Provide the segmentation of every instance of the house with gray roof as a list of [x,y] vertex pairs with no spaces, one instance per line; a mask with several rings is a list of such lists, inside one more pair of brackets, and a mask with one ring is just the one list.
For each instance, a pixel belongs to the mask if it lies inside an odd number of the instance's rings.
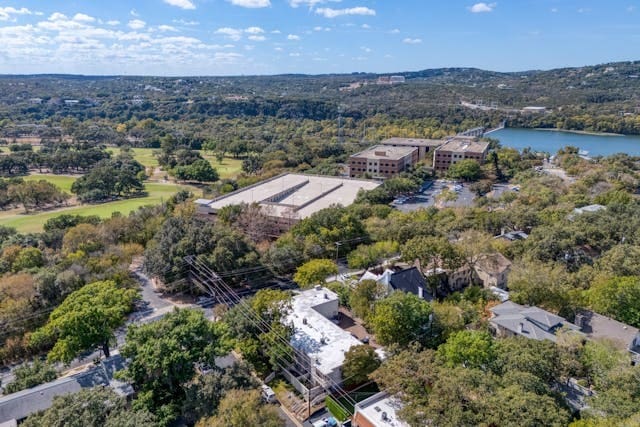
[[580,327],[582,332],[590,339],[603,339],[608,341],[620,351],[628,351],[635,364],[640,364],[640,331],[636,328],[613,319],[588,310],[580,311],[576,316],[575,323]]
[[128,384],[114,379],[114,374],[125,367],[125,359],[117,354],[107,359],[103,360],[100,365],[94,366],[82,372],[28,389],[0,397],[0,423],[19,421],[34,413],[48,409],[53,403],[55,397],[80,392],[83,388],[104,387],[112,387],[117,394],[127,396],[133,394],[133,388]]
[[559,316],[537,307],[525,306],[517,304],[511,301],[507,301],[492,308],[491,311],[493,316],[490,320],[490,326],[496,336],[502,337],[517,336],[522,336],[540,341],[547,340],[556,341],[556,334],[560,331],[572,331],[581,335],[580,327]]

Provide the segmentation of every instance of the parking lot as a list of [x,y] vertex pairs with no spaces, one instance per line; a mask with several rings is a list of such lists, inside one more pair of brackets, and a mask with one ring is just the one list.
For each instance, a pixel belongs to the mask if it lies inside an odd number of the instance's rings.
[[432,182],[430,186],[426,182],[423,188],[428,187],[400,203],[393,204],[397,209],[403,212],[411,212],[423,208],[427,208],[432,206],[436,206],[436,197],[446,188],[453,192],[457,193],[457,200],[438,204],[438,207],[469,207],[474,205],[475,194],[469,190],[469,184],[456,184],[451,181],[437,180]]

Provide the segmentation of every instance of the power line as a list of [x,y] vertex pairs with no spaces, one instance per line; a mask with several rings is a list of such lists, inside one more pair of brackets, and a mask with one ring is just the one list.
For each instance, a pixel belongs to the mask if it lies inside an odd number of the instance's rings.
[[[264,333],[270,332],[284,345],[293,350],[294,354],[300,357],[300,360],[311,360],[308,356],[297,349],[283,336],[272,330],[272,326],[263,319],[241,298],[221,279],[210,268],[194,257],[189,257],[188,262],[199,270],[202,269],[205,273],[211,277],[211,281],[214,287],[217,288],[223,298],[228,298],[232,303],[234,298],[237,300],[234,305],[238,306],[241,313],[261,331]],[[327,381],[333,389],[337,390],[341,398],[346,398],[351,404],[355,405],[356,403],[340,385],[331,378],[327,377],[322,379]],[[314,378],[313,371],[309,368],[304,370],[309,373],[310,378]],[[338,403],[348,414],[352,412]],[[325,386],[321,386],[327,391]],[[324,383],[319,381],[321,385]],[[282,369],[283,367],[279,364]]]

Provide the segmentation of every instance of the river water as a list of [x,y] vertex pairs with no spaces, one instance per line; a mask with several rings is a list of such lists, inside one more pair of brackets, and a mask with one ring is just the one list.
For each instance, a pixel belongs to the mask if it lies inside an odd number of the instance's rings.
[[569,145],[577,147],[581,150],[587,151],[589,156],[601,155],[605,156],[617,153],[624,153],[640,156],[640,136],[592,135],[566,132],[529,129],[507,128],[485,135],[491,138],[499,139],[502,145],[515,148],[521,150],[528,147],[536,151],[542,151],[554,154],[561,148]]

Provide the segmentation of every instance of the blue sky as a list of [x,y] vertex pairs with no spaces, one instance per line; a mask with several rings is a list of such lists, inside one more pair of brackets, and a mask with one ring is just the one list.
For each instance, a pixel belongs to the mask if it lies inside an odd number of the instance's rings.
[[500,71],[510,71],[584,65],[623,60],[640,60],[640,0],[508,0],[483,2],[455,0],[61,0],[0,1],[0,73],[47,73],[157,75],[224,75],[298,73],[390,72],[454,66],[468,66]]

